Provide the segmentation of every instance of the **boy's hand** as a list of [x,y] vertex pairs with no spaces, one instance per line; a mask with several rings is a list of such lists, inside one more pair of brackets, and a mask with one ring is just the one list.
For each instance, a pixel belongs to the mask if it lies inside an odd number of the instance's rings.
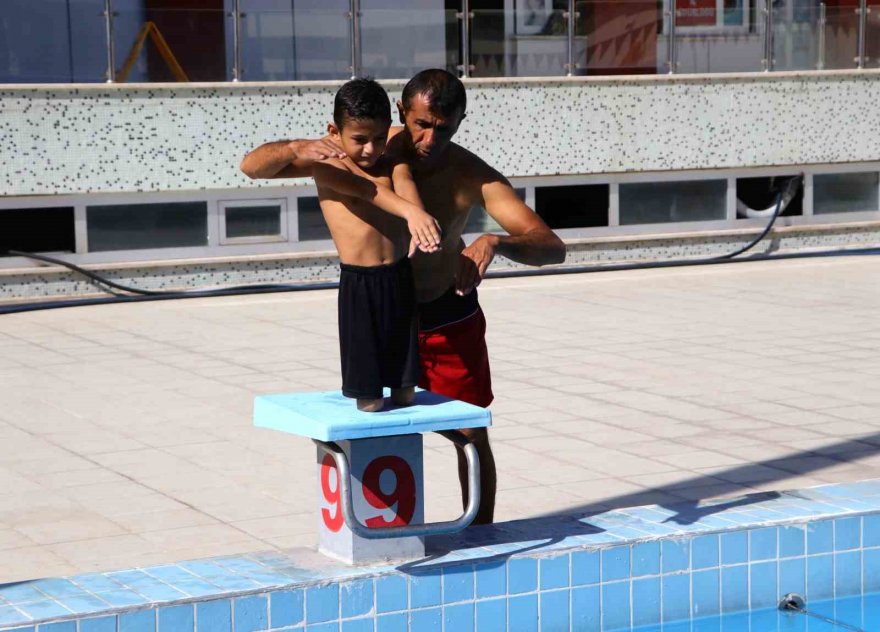
[[432,253],[439,250],[441,234],[441,230],[439,224],[435,218],[423,210],[414,206],[407,217],[407,223],[409,231],[412,237],[410,252],[414,252],[413,243],[423,252]]
[[315,161],[319,161],[331,158],[343,159],[347,156],[342,147],[327,137],[316,140],[294,140],[288,146],[297,159]]

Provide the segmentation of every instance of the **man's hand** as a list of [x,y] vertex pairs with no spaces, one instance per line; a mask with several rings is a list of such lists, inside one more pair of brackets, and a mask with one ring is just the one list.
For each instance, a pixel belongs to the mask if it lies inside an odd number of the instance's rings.
[[289,149],[293,152],[297,159],[311,161],[319,161],[331,158],[342,159],[346,157],[346,152],[328,136],[317,140],[294,140],[288,145]]
[[409,231],[412,237],[410,252],[414,253],[413,241],[421,252],[432,253],[438,251],[441,239],[441,230],[439,224],[436,219],[425,211],[415,206],[413,206],[406,218]]
[[498,243],[498,235],[484,234],[460,252],[455,275],[455,284],[456,294],[463,296],[468,294],[480,284],[495,255]]

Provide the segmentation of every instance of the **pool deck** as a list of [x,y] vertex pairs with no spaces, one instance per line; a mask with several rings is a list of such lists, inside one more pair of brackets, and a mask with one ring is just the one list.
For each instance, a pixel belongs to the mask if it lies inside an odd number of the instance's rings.
[[[880,373],[880,258],[843,257],[486,281],[479,291],[489,324],[488,338],[496,393],[492,437],[500,476],[496,520],[504,521],[562,512],[578,514],[643,504],[673,504],[751,492],[880,478],[880,391],[873,385]],[[316,542],[314,447],[311,441],[252,427],[252,402],[258,394],[338,388],[335,290],[89,307],[0,317],[0,583],[101,570],[124,569],[189,559],[312,545]],[[426,520],[452,519],[460,513],[454,451],[445,439],[426,436]]]

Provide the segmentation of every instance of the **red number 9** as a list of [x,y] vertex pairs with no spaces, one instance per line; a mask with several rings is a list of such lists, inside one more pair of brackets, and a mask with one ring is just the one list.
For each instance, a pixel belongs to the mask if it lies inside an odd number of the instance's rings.
[[[341,511],[339,477],[335,462],[331,455],[325,453],[321,466],[320,480],[322,492],[325,499],[330,505],[330,509],[326,508],[321,509],[322,518],[325,525],[331,532],[337,532],[341,529],[344,519]],[[331,489],[330,484],[331,471],[335,477],[335,489]],[[330,512],[335,505],[335,514]]]
[[[363,477],[363,491],[365,500],[373,507],[380,509],[388,509],[397,504],[394,518],[389,522],[381,515],[366,520],[366,525],[371,528],[408,525],[413,517],[415,509],[416,500],[415,479],[411,468],[405,460],[397,456],[384,456],[371,461],[366,467]],[[394,490],[388,494],[382,493],[379,482],[380,476],[385,470],[390,470],[394,473],[396,480]]]

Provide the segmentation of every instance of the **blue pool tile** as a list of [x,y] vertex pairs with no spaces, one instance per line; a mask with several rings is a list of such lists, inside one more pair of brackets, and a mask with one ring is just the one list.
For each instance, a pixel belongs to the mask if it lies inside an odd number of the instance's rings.
[[807,592],[806,597],[808,601],[820,599],[830,599],[833,595],[833,555],[807,556]]
[[119,614],[119,632],[156,632],[156,610],[142,610],[144,611],[127,612]]
[[[476,632],[504,632],[507,628],[507,604],[506,599],[491,599],[487,600],[481,600],[476,602]],[[420,629],[413,627],[414,631]]]
[[76,576],[70,579],[75,584],[92,593],[98,593],[115,590],[119,590],[123,586],[106,575],[99,573],[92,573]]
[[721,594],[722,612],[732,612],[747,609],[749,600],[748,585],[748,570],[747,566],[721,567]]
[[632,576],[656,575],[660,573],[660,542],[645,542],[647,543],[633,544],[631,553]]
[[83,589],[69,580],[62,578],[53,578],[35,581],[30,583],[31,586],[51,597],[80,596],[84,593]]
[[[340,585],[340,599],[343,618],[349,618],[356,617],[372,613],[374,600],[373,579],[362,579],[344,583]],[[273,626],[275,626],[275,621],[273,615]]]
[[305,609],[307,616],[307,624],[318,623],[335,620],[339,618],[339,588],[338,584],[332,584],[327,586],[320,586],[310,587],[306,589],[306,602]]
[[507,569],[506,564],[495,562],[475,566],[476,592],[478,598],[504,595],[507,591]]
[[443,590],[443,603],[452,603],[474,599],[474,568],[469,565],[445,567],[442,572]]
[[626,579],[630,577],[630,550],[629,546],[617,546],[600,550],[602,573],[602,583],[622,579]]
[[860,517],[845,517],[834,520],[834,551],[840,551],[857,549],[861,547],[861,521]]
[[[323,623],[311,625],[307,625],[304,632],[339,632],[340,628],[339,622],[332,622],[330,623]],[[372,619],[368,620],[372,623]]]
[[700,569],[716,567],[719,565],[719,536],[715,534],[710,535],[698,536],[691,541],[691,551],[692,567],[695,569]]
[[779,573],[777,594],[781,596],[788,593],[795,593],[801,595],[805,595],[806,591],[806,559],[802,557],[784,559],[779,561]]
[[748,558],[748,538],[746,530],[721,534],[721,564],[728,565],[747,562]]
[[121,590],[100,593],[101,598],[112,606],[119,607],[147,604],[146,598],[131,590],[127,589],[119,589]]
[[571,626],[573,630],[588,632],[598,632],[601,628],[601,599],[598,585],[577,588],[573,588],[571,592]]
[[690,565],[689,553],[690,547],[690,540],[665,540],[662,542],[661,557],[662,573],[667,573],[689,569]]
[[108,603],[96,596],[86,595],[85,596],[69,597],[65,597],[57,599],[58,603],[74,613],[81,614],[91,614],[108,609]]
[[862,517],[862,541],[864,547],[880,547],[880,514],[868,515]]
[[270,593],[270,622],[273,627],[282,627],[291,626],[303,623],[304,615],[304,592],[301,590],[281,590]]
[[659,623],[661,619],[661,589],[659,576],[641,579],[633,579],[632,584],[632,625],[637,626],[642,626]]
[[34,620],[62,617],[72,613],[55,601],[43,601],[17,605],[16,607]]
[[217,600],[213,601],[201,602],[196,604],[196,610],[197,628],[198,632],[230,632],[232,629],[231,604],[231,600]]
[[862,557],[860,551],[839,552],[834,555],[834,593],[836,597],[860,594],[862,590]]
[[720,569],[711,569],[695,572],[691,575],[692,605],[692,613],[694,617],[705,617],[719,614],[721,609],[720,602]]
[[750,531],[750,561],[757,561],[777,559],[777,538],[778,536],[776,528],[762,528]]
[[807,525],[807,554],[811,555],[830,552],[833,550],[833,521],[828,520],[812,522]]
[[192,597],[202,597],[216,595],[221,592],[218,587],[203,580],[195,578],[192,580],[179,582],[175,584],[175,588],[182,591]]
[[774,630],[778,629],[779,621],[779,613],[775,610],[762,610],[760,611],[754,611],[749,613],[749,623],[751,627],[751,630],[759,631],[766,630]]
[[19,584],[3,586],[0,593],[9,603],[14,604],[42,601],[47,600],[47,595],[41,592],[32,584],[24,582]]
[[689,617],[691,608],[690,597],[690,578],[688,574],[675,574],[662,576],[662,616],[664,622],[672,621],[682,619]]
[[598,584],[600,581],[600,563],[598,551],[581,551],[571,553],[571,566],[572,586]]
[[144,585],[134,588],[135,591],[145,597],[150,602],[167,602],[179,600],[185,598],[186,594],[166,584],[158,582],[152,585]]
[[779,554],[782,558],[803,556],[805,552],[805,528],[801,525],[787,526],[779,527]]
[[[430,606],[439,606],[442,602],[442,580],[440,571],[435,572],[412,575],[409,582],[410,596],[410,607],[414,609]],[[501,591],[506,593],[506,585]]]
[[542,558],[539,561],[540,577],[540,589],[544,590],[567,587],[569,586],[569,556],[567,554],[548,558]]
[[436,608],[430,608],[410,611],[410,629],[414,631],[437,632],[442,632],[442,609],[438,607]]
[[531,592],[537,590],[537,560],[533,558],[516,558],[508,560],[508,593],[513,594]]
[[880,549],[868,549],[863,551],[864,575],[864,592],[880,592]]
[[194,608],[192,604],[186,604],[184,605],[160,608],[158,614],[158,632],[191,632],[195,629],[194,616]]
[[407,632],[408,628],[408,612],[402,612],[398,613],[378,616],[376,620],[376,632]]
[[620,582],[602,583],[601,588],[602,602],[605,606],[602,610],[602,625],[604,629],[613,629],[628,626],[630,622],[630,581],[618,581]]
[[268,628],[268,598],[264,595],[254,595],[236,599],[233,604],[234,622],[234,627],[236,632],[255,632]]
[[449,605],[443,606],[444,629],[465,632],[473,632],[474,628],[474,602]]
[[750,565],[750,607],[754,609],[757,608],[767,608],[775,606],[778,602],[777,587],[777,562],[775,561],[755,563]]
[[[508,632],[538,632],[538,597],[536,593],[531,595],[523,595],[509,598],[508,603]],[[456,629],[447,627],[446,629]]]
[[115,616],[108,616],[84,619],[80,620],[80,632],[117,632],[117,617]]
[[[359,618],[342,621],[341,626],[341,632],[374,632],[374,621],[370,616],[365,618]],[[311,626],[309,630],[314,629]]]
[[60,622],[45,624],[39,626],[40,632],[77,632],[77,625],[76,621],[67,621],[63,622]]
[[567,630],[570,628],[569,624],[570,594],[570,590],[552,590],[545,592],[541,592],[539,596],[540,604],[540,628],[541,632],[553,632],[559,630]]

